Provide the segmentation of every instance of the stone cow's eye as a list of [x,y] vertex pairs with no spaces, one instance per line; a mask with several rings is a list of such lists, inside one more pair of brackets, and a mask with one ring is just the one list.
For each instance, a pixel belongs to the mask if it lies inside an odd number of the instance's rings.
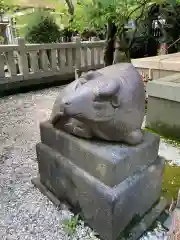
[[94,102],[93,105],[94,108],[100,110],[104,108],[105,108],[105,103],[103,102]]

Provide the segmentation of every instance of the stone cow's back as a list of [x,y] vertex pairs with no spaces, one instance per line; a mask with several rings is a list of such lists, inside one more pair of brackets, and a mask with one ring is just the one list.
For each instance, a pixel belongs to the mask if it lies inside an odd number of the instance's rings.
[[142,112],[142,115],[144,115],[145,105],[145,94],[143,81],[141,81],[141,79],[140,75],[132,64],[128,63],[120,63],[118,64],[112,65],[102,69],[96,71],[106,76],[105,77],[105,79],[116,79],[120,81],[122,86],[120,92],[121,92],[120,97],[121,95],[121,106],[127,108],[131,108],[133,107]]
[[129,69],[134,69],[133,65],[130,63],[120,63],[112,65],[111,65],[101,69],[99,69],[96,71],[104,75],[105,75],[110,78],[112,78],[112,76],[116,76],[115,77],[120,75],[120,72],[125,71],[127,71]]
[[[113,65],[97,70],[97,72],[98,72],[106,77],[106,79],[122,79],[126,82],[124,82],[125,86],[127,85],[128,89],[128,91],[133,91],[139,87],[143,90],[142,91],[138,93],[141,95],[145,95],[144,90],[144,88],[142,88],[144,82],[140,81],[140,75],[135,68],[131,63],[120,63],[118,64]],[[130,86],[130,90],[129,88]]]
[[[96,131],[99,130],[104,133],[108,127],[113,131],[108,131],[107,135],[110,134],[109,138],[113,138],[118,132],[118,127],[123,136],[127,130],[132,131],[137,129],[141,129],[141,126],[144,118],[145,112],[145,94],[143,81],[141,79],[140,75],[132,64],[128,63],[122,63],[118,64],[112,65],[102,69],[96,71],[104,75],[104,80],[106,81],[114,79],[120,83],[119,97],[120,99],[120,105],[116,111],[114,116],[113,125],[110,121],[107,127],[107,123],[98,125]],[[119,136],[116,137],[119,138]]]

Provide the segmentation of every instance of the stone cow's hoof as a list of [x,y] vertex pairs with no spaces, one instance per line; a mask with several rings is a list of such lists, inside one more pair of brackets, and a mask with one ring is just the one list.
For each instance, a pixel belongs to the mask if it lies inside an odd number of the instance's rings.
[[82,123],[83,124],[78,124],[74,125],[74,124],[70,122],[71,123],[66,123],[64,127],[66,132],[68,132],[69,133],[80,137],[89,139],[92,138],[92,134],[91,129],[87,127],[87,126]]
[[131,145],[135,145],[140,144],[143,140],[143,135],[141,131],[141,130],[138,129],[138,130],[133,131],[129,134],[125,140],[125,142]]

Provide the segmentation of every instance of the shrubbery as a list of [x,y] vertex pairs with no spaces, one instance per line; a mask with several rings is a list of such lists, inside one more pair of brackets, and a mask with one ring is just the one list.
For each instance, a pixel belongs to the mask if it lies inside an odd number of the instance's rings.
[[51,43],[58,42],[60,38],[60,31],[59,27],[56,23],[55,20],[52,15],[51,16],[48,12],[42,11],[41,12],[40,10],[33,13],[31,19],[28,24],[27,28],[25,32],[25,38],[27,42],[32,43]]

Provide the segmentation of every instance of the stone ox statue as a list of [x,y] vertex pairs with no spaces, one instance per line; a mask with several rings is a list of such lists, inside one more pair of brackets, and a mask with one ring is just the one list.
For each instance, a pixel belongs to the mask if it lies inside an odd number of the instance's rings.
[[141,131],[141,127],[145,112],[145,94],[143,82],[139,74],[133,66],[132,64],[126,63],[120,63],[95,71],[91,71],[83,75],[65,87],[55,101],[50,120],[53,125],[58,129],[62,129],[70,134],[89,139],[93,137],[110,141],[118,141],[127,143],[133,145],[140,143],[143,139],[143,135]]

